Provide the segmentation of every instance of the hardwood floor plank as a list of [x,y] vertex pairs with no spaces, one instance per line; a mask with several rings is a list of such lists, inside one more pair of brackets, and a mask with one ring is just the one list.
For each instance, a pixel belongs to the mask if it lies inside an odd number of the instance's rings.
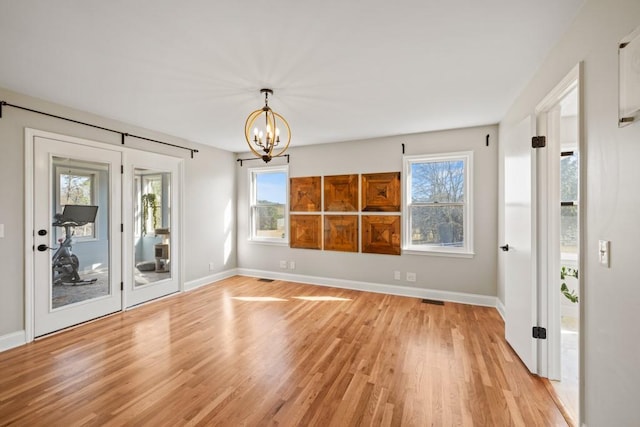
[[530,375],[504,339],[504,325],[496,309],[449,303],[440,305],[424,304],[418,299],[275,281],[269,283],[239,276],[85,324],[0,354],[0,426],[94,426],[146,425],[161,426],[409,426],[537,426],[567,425],[539,378]]

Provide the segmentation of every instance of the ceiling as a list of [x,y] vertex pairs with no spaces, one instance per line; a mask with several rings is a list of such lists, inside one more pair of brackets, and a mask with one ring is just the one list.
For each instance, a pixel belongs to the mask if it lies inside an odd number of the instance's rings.
[[109,0],[0,0],[0,87],[230,151],[247,151],[242,131],[247,114],[263,105],[262,86],[274,89],[269,105],[288,120],[292,129],[292,146],[352,140],[497,123],[571,22],[584,0],[367,0],[329,0],[310,2],[295,0]]

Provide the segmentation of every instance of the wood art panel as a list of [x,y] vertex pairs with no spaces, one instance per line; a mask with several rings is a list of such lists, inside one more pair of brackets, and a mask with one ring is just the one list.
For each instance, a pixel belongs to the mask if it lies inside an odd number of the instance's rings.
[[306,177],[290,178],[290,211],[307,212],[319,212],[321,209],[321,176],[315,176],[313,177]]
[[371,253],[397,255],[401,255],[401,217],[398,215],[388,216],[376,215],[362,215],[362,253]]
[[325,215],[324,220],[324,250],[330,250],[352,252],[358,252],[358,215]]
[[400,212],[401,195],[400,172],[392,172],[388,173],[362,174],[362,211],[393,212]]
[[322,249],[322,235],[321,228],[322,224],[321,215],[290,215],[290,248],[315,249]]
[[356,212],[358,209],[358,174],[350,175],[324,176],[324,211],[335,211]]

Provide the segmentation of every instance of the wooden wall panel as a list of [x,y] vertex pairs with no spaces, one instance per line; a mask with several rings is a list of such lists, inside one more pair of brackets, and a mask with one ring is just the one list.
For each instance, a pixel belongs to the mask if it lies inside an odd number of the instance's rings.
[[399,255],[401,254],[401,217],[398,215],[362,215],[362,253],[369,253]]
[[322,238],[321,225],[322,227],[321,215],[290,215],[290,248],[315,249],[322,249]]
[[324,211],[331,211],[358,212],[358,174],[350,175],[324,176]]
[[293,212],[319,212],[321,209],[321,176],[315,176],[313,177],[299,177],[290,179],[290,210]]
[[324,220],[324,250],[330,250],[352,252],[358,252],[358,215],[325,215]]
[[399,212],[401,201],[401,189],[400,172],[392,172],[388,173],[362,174],[362,211],[368,211]]

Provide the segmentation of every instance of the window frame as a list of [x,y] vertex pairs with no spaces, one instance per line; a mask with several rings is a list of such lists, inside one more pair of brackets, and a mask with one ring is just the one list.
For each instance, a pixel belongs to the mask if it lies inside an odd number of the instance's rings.
[[[290,238],[289,225],[289,169],[287,165],[282,166],[248,168],[249,186],[249,205],[248,228],[248,241],[255,243],[288,246]],[[284,220],[284,238],[263,237],[256,235],[256,208],[264,205],[258,205],[256,200],[257,194],[256,180],[258,175],[269,173],[285,173]]]
[[[72,167],[57,165],[55,168],[56,183],[55,194],[55,209],[56,213],[62,213],[63,205],[60,200],[62,196],[61,179],[62,175],[68,175],[86,177],[90,180],[90,205],[97,205],[97,191],[99,187],[98,183],[99,175],[96,171],[74,166]],[[73,238],[74,243],[90,242],[99,240],[97,221],[98,223],[97,216],[95,221],[92,226],[92,235],[79,236],[74,233]],[[56,239],[64,238],[64,232],[59,229],[55,231]]]
[[[473,151],[459,151],[461,152],[440,153],[403,156],[403,201],[402,206],[403,228],[403,254],[427,255],[470,258],[474,256],[473,229],[474,218],[473,213]],[[411,173],[412,164],[434,162],[459,161],[463,161],[464,175],[463,225],[464,244],[460,247],[444,246],[432,244],[415,245],[411,243],[411,209],[413,205],[411,199],[412,178]],[[446,205],[442,203],[420,203],[420,205],[433,206]]]

